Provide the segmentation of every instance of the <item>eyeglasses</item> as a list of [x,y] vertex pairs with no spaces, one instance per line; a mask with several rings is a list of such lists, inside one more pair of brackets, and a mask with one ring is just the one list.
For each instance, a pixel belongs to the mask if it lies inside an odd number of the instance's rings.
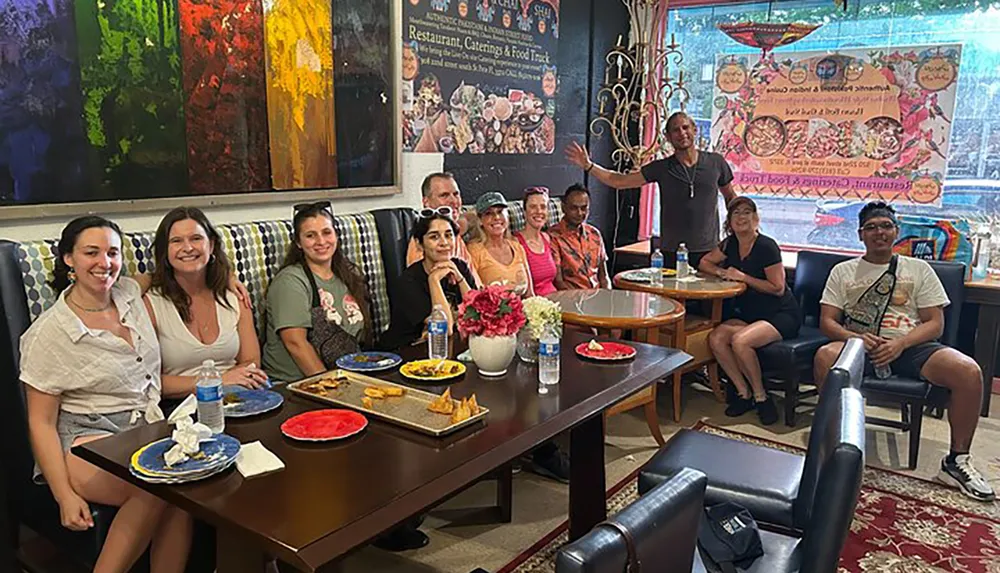
[[867,224],[861,227],[861,230],[864,232],[869,233],[877,231],[886,231],[886,232],[894,230],[897,226],[896,223],[890,222],[884,222],[880,223],[873,223]]
[[293,205],[293,213],[297,214],[302,211],[314,210],[319,209],[328,211],[331,215],[333,214],[331,201],[327,200],[320,201],[309,203],[302,203]]
[[449,218],[453,218],[454,211],[452,207],[448,206],[443,206],[436,208],[424,208],[419,211],[420,218],[428,218],[434,216],[435,214],[444,216]]

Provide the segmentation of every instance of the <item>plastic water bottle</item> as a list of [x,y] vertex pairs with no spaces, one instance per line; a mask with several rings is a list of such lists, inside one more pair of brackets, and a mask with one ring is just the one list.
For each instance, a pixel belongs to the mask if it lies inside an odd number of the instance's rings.
[[676,257],[676,270],[678,278],[685,278],[690,274],[689,257],[689,252],[685,243],[680,243],[677,250]]
[[198,421],[211,429],[213,433],[223,433],[225,426],[223,406],[222,377],[213,360],[204,360],[196,382],[196,389]]
[[447,317],[441,305],[435,305],[428,321],[428,358],[439,360],[448,358],[448,322]]
[[888,379],[891,375],[891,371],[890,366],[886,365],[881,367],[877,366],[874,367],[874,371],[876,378],[884,380],[884,379]]
[[651,283],[655,286],[661,286],[663,282],[663,277],[664,257],[662,253],[658,248],[652,254],[650,261],[651,267]]
[[560,358],[561,354],[559,334],[555,327],[549,327],[545,332],[539,341],[539,357],[538,361],[539,383],[539,393],[545,394],[548,393],[548,386],[559,384],[560,372]]

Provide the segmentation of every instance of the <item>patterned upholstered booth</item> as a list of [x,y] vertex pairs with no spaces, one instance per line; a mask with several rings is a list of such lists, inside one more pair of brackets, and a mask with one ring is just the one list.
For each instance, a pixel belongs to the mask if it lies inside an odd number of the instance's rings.
[[[259,331],[263,329],[262,315],[266,288],[279,269],[291,240],[291,221],[262,221],[218,226],[226,251],[241,281],[250,292]],[[385,268],[380,253],[379,237],[374,216],[370,213],[336,215],[334,222],[338,234],[340,247],[345,250],[345,255],[359,267],[365,275],[369,298],[372,302],[372,316],[377,332],[382,333],[388,326],[390,318]],[[55,295],[47,283],[51,278],[55,262],[54,251],[57,239],[21,243],[16,247],[27,297],[30,320],[34,320],[55,301]],[[125,233],[123,274],[133,275],[151,272],[154,263],[152,251],[153,231]]]

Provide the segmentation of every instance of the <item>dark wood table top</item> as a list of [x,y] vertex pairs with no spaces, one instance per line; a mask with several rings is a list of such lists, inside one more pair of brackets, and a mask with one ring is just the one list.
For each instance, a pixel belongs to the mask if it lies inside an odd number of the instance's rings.
[[[283,391],[287,402],[278,410],[246,421],[226,420],[226,432],[245,443],[259,440],[286,463],[283,471],[246,480],[235,469],[201,482],[179,486],[150,485],[133,479],[127,469],[131,454],[140,447],[169,433],[166,423],[147,426],[74,448],[74,453],[96,465],[143,488],[218,527],[231,528],[276,557],[300,569],[311,571],[357,548],[398,523],[422,511],[539,444],[592,417],[631,394],[668,375],[691,358],[675,349],[636,343],[638,352],[635,360],[617,364],[583,362],[571,350],[587,337],[571,332],[564,338],[560,384],[543,397],[537,393],[537,367],[515,360],[506,377],[482,379],[473,365],[460,381],[451,384],[453,396],[463,397],[475,392],[480,403],[491,409],[487,421],[442,438],[432,438],[373,419],[366,430],[357,436],[341,442],[314,444],[296,442],[282,436],[278,427],[285,419],[304,411],[322,408],[322,404]],[[445,387],[414,384],[394,371],[385,378],[441,393]],[[407,354],[423,354],[423,347],[403,350]]]

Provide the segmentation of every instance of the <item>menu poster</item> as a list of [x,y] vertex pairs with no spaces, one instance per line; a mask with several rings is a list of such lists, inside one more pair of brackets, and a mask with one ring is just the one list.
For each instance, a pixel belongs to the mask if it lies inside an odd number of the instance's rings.
[[757,54],[717,56],[712,116],[712,146],[728,160],[735,173],[734,187],[738,193],[857,200],[868,200],[941,205],[961,55],[961,44],[839,50],[835,52],[783,52],[771,60],[761,60]]
[[402,63],[402,138],[404,151],[457,153],[550,154],[554,151],[557,79],[556,56],[559,33],[559,0],[405,0]]

